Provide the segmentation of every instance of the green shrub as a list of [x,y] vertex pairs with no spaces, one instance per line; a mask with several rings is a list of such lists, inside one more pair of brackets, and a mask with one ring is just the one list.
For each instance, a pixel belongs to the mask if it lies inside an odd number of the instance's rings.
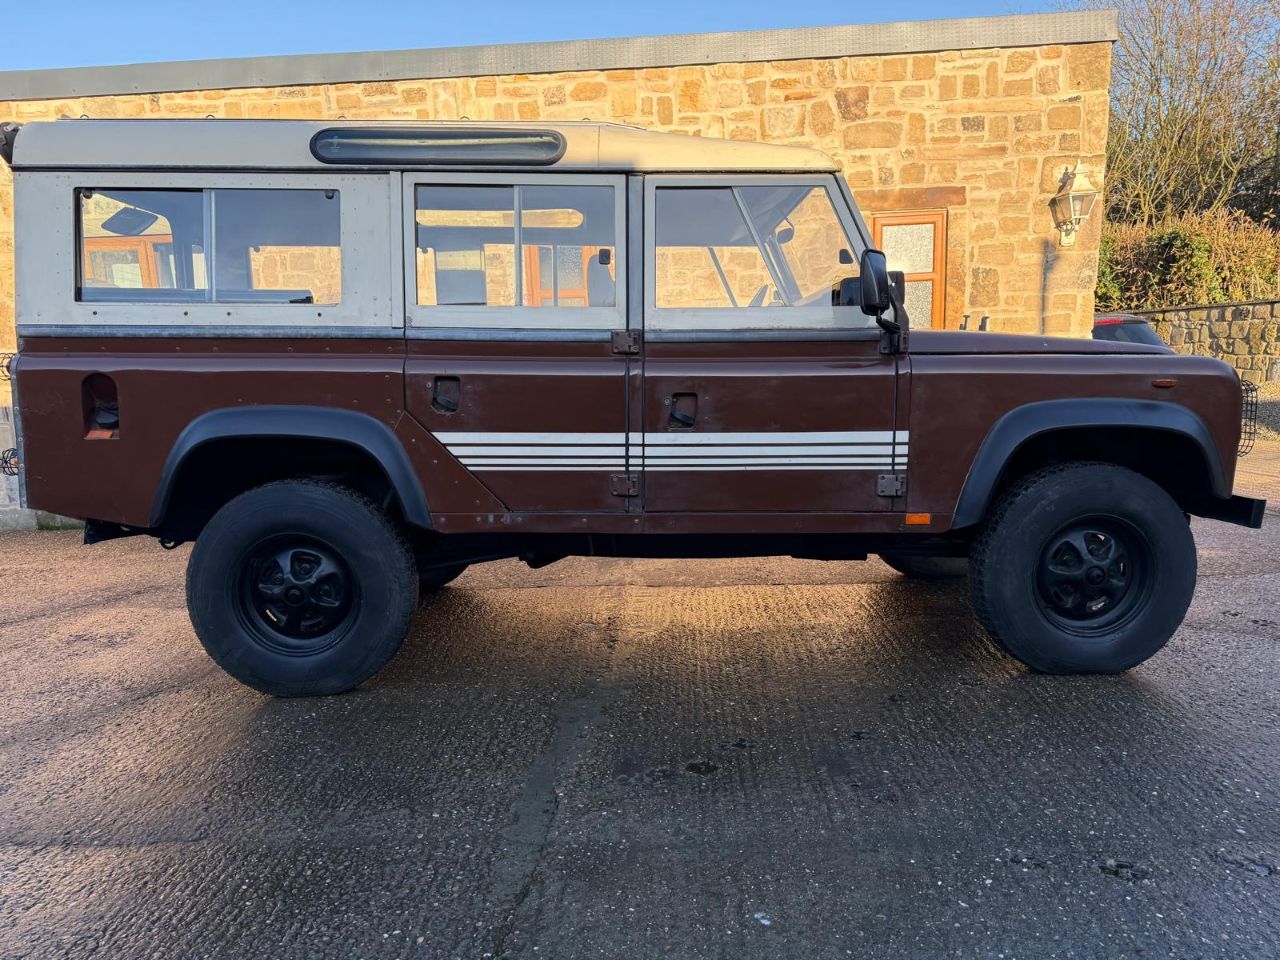
[[1128,224],[1105,224],[1101,241],[1097,293],[1099,310],[1138,310],[1258,300],[1280,299],[1280,233],[1232,212],[1220,212],[1186,215],[1161,226],[1150,227]]

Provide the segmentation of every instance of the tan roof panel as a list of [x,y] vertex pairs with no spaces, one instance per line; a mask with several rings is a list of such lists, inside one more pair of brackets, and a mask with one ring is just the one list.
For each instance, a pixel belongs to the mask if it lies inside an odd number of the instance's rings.
[[830,156],[807,147],[723,140],[652,131],[634,127],[591,121],[565,122],[497,123],[464,121],[385,123],[364,121],[212,120],[66,120],[28,124],[18,133],[14,154],[14,168],[301,169],[388,169],[505,169],[481,162],[410,165],[397,163],[341,164],[322,163],[311,153],[311,139],[323,130],[387,129],[431,132],[466,130],[553,132],[564,138],[565,150],[551,165],[530,165],[525,169],[633,172],[666,172],[837,171],[838,165]]

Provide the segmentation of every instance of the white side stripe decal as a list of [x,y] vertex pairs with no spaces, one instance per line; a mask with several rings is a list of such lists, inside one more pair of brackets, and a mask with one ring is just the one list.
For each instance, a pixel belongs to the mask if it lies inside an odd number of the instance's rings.
[[[905,469],[909,450],[907,431],[806,432],[660,432],[631,435],[630,468],[660,471],[863,470]],[[620,470],[628,467],[626,433],[441,432],[434,435],[471,471],[591,471]]]

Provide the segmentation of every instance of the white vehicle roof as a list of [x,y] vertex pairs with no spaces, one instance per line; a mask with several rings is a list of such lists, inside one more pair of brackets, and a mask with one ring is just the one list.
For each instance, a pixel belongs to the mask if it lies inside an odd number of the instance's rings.
[[[35,122],[21,127],[14,142],[13,168],[120,169],[340,170],[367,169],[509,169],[635,172],[836,172],[839,165],[828,155],[807,147],[724,140],[652,131],[636,127],[595,121],[506,123],[465,121],[407,122],[296,120],[84,120]],[[313,150],[313,138],[327,131],[339,131],[373,145],[418,137],[426,144],[423,160],[377,159],[366,162],[354,154],[338,162],[321,161]],[[529,162],[486,160],[486,141],[505,138],[507,142],[538,139],[559,145],[559,154]],[[432,138],[448,139],[448,159],[431,160]]]

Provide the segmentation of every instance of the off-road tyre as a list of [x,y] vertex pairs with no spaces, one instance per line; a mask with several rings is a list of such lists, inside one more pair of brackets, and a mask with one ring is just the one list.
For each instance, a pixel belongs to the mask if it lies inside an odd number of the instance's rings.
[[432,595],[453,581],[467,569],[469,564],[462,563],[451,566],[425,569],[419,569],[419,601],[425,601]]
[[196,634],[213,660],[236,680],[264,693],[280,697],[329,695],[349,691],[373,675],[391,659],[406,636],[417,599],[418,573],[410,547],[401,530],[371,501],[346,487],[315,481],[293,480],[266,484],[234,498],[214,515],[195,542],[186,578],[188,609]]
[[1187,518],[1176,502],[1157,484],[1134,471],[1107,463],[1080,462],[1042,469],[1020,480],[995,504],[970,551],[970,582],[975,613],[996,644],[1036,671],[1058,674],[1122,672],[1143,662],[1160,650],[1181,624],[1193,596],[1196,579],[1196,551]]
[[962,579],[968,576],[969,562],[967,558],[961,557],[931,556],[888,553],[879,555],[884,563],[908,579],[924,581],[942,581]]

